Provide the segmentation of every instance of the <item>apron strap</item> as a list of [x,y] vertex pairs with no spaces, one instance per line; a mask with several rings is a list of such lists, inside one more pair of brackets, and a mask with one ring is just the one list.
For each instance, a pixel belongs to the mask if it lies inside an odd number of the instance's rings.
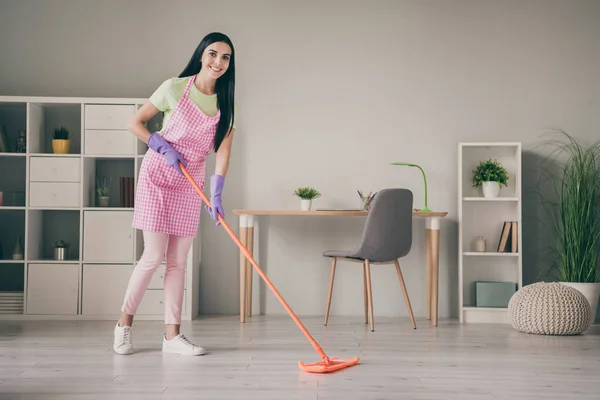
[[195,79],[196,75],[192,75],[189,80],[186,86],[184,93],[182,97],[187,97],[193,83]]

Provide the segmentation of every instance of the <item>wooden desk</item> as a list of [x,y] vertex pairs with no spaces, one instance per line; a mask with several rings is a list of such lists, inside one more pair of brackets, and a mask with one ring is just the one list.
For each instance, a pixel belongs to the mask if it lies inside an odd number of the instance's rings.
[[[425,231],[426,243],[426,285],[427,319],[431,319],[434,326],[438,325],[438,298],[439,276],[439,241],[440,219],[446,216],[448,212],[430,212],[414,211],[412,216],[426,218],[426,227]],[[312,211],[290,210],[233,210],[234,214],[239,215],[239,230],[238,234],[241,241],[247,248],[260,267],[260,261],[254,256],[255,238],[255,230],[258,226],[259,221],[257,216],[288,216],[311,217],[349,217],[366,216],[368,211],[340,210]],[[247,317],[252,316],[252,307],[253,267],[240,250],[240,322],[244,323]]]

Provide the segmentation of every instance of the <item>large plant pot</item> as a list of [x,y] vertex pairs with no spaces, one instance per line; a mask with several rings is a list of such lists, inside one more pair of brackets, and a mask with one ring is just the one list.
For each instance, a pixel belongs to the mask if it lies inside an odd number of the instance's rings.
[[583,294],[586,298],[590,304],[591,308],[591,319],[590,324],[594,324],[596,317],[597,307],[600,295],[600,283],[589,283],[567,282],[559,282],[562,284],[573,288],[577,290]]
[[301,199],[301,210],[306,211],[307,211],[311,210],[312,204],[312,200],[308,199]]
[[70,149],[70,140],[57,139],[53,139],[52,142],[53,150],[55,154],[68,154]]
[[499,194],[500,189],[500,185],[499,182],[493,181],[489,181],[487,182],[483,182],[482,184],[482,188],[483,194],[485,198],[497,198]]

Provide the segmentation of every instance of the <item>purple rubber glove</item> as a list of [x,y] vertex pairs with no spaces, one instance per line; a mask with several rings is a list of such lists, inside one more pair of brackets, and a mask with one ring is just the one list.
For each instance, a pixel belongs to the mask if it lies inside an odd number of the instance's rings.
[[211,196],[210,203],[212,207],[204,206],[214,220],[217,220],[216,226],[220,226],[220,222],[218,220],[218,214],[220,214],[224,217],[225,216],[224,211],[222,205],[221,194],[223,187],[225,179],[222,175],[214,174],[211,178]]
[[167,163],[178,171],[179,173],[183,175],[179,163],[180,161],[187,168],[187,164],[182,155],[171,147],[171,146],[161,135],[157,133],[153,133],[148,141],[148,147],[153,150],[160,154],[165,156]]

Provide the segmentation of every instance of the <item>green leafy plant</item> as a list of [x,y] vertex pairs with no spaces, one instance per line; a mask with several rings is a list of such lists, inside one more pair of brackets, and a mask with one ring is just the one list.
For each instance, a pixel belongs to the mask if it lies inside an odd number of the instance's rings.
[[481,162],[479,164],[473,171],[472,183],[474,188],[478,188],[485,182],[493,181],[497,182],[502,186],[507,186],[508,179],[508,174],[505,168],[496,160],[489,159]]
[[58,240],[53,243],[53,247],[56,248],[68,248],[70,244],[66,241],[61,239],[62,240]]
[[556,148],[548,157],[554,165],[542,169],[538,191],[544,209],[549,221],[546,225],[551,237],[551,250],[560,281],[568,282],[587,283],[600,282],[600,275],[597,270],[600,257],[600,143],[585,148],[576,140],[562,129],[554,129],[567,140],[565,141],[555,140],[548,143]]
[[310,187],[302,187],[295,190],[294,194],[304,200],[311,200],[317,198],[321,196],[321,194],[317,189]]
[[71,136],[71,135],[67,128],[63,127],[65,126],[61,126],[59,127],[54,129],[53,133],[52,135],[54,140],[68,140]]
[[108,179],[106,178],[97,181],[97,192],[100,197],[104,197],[109,196],[110,192],[110,184],[112,180],[110,177]]

